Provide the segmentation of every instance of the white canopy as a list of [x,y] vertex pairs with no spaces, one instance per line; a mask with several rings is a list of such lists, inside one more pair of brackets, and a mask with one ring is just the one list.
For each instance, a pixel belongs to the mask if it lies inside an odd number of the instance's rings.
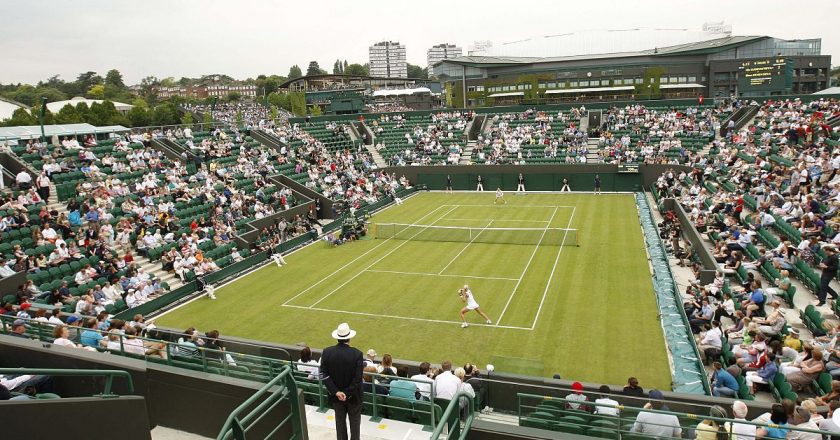
[[505,93],[498,93],[492,94],[487,97],[491,98],[505,97],[516,96],[524,96],[524,92],[507,92]]
[[[52,113],[57,113],[65,106],[69,104],[75,107],[78,103],[84,103],[89,107],[94,103],[98,103],[100,104],[105,100],[82,98],[84,97],[74,97],[73,99],[53,102],[48,102],[47,105],[48,110]],[[133,106],[128,104],[112,101],[116,109],[121,112],[128,112]]]
[[374,91],[373,94],[374,97],[394,96],[401,96],[406,95],[431,93],[430,89],[426,87],[417,87],[419,88],[401,89],[383,89]]

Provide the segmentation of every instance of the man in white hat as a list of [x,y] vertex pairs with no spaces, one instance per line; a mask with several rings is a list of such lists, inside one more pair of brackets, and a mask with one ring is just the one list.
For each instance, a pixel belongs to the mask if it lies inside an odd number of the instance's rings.
[[[335,421],[338,440],[360,440],[360,425],[363,402],[362,376],[365,363],[362,352],[348,344],[357,333],[346,323],[342,323],[330,335],[339,342],[334,346],[328,347],[323,351],[320,368],[324,383],[329,392],[329,399],[335,412]],[[346,422],[347,417],[350,422],[350,435],[348,438]]]

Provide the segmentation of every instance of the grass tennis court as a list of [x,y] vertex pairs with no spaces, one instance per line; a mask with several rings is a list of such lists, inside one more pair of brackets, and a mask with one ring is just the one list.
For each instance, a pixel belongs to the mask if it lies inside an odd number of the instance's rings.
[[[633,195],[533,194],[506,194],[507,205],[493,205],[494,194],[488,193],[421,193],[372,217],[372,222],[474,228],[467,239],[457,238],[452,241],[431,241],[422,227],[390,239],[371,237],[334,248],[320,242],[286,256],[287,267],[269,265],[215,291],[218,300],[200,299],[156,319],[157,325],[181,329],[193,325],[203,331],[218,329],[225,335],[290,344],[305,343],[318,349],[334,342],[328,336],[339,322],[347,321],[359,333],[352,343],[363,351],[371,347],[398,358],[436,363],[449,358],[455,363],[495,364],[497,371],[543,376],[559,373],[565,378],[613,384],[624,384],[629,375],[638,376],[643,386],[670,389],[670,372]],[[481,235],[497,228],[577,228],[580,246],[570,246],[574,233],[551,239],[537,231],[543,242],[532,238],[492,243]],[[463,305],[455,292],[468,283],[482,308],[494,322],[487,326],[474,312],[467,315],[470,327],[461,329],[458,312]]]

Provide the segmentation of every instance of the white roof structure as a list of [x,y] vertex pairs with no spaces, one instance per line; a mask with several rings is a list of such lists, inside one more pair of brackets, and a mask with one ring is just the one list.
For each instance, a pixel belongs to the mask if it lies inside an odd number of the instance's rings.
[[[80,103],[85,103],[89,108],[94,103],[101,103],[105,100],[82,98],[84,97],[74,97],[73,99],[46,103],[47,109],[52,113],[58,113],[62,108],[68,104],[75,106]],[[134,106],[128,104],[112,101],[116,109],[121,112],[128,112]]]
[[[130,131],[128,128],[121,126],[112,126],[98,127],[85,123],[78,124],[45,125],[44,129],[46,137],[58,136],[79,135],[105,133],[124,132]],[[0,139],[35,139],[41,136],[40,126],[36,125],[33,126],[0,127]]]
[[417,87],[419,88],[401,89],[394,89],[386,90],[388,89],[377,90],[373,92],[373,97],[395,96],[399,96],[417,94],[431,93],[430,89],[426,87]]
[[18,108],[22,108],[26,109],[26,107],[10,102],[0,99],[0,121],[11,118],[14,111],[18,109]]
[[815,95],[829,95],[840,94],[840,87],[832,87],[813,93]]
[[505,97],[518,96],[524,96],[524,92],[506,92],[504,93],[498,93],[492,94],[487,97],[491,98]]

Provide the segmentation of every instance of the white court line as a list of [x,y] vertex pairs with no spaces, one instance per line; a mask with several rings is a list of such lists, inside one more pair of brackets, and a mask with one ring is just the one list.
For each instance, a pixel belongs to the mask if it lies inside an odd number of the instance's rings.
[[[282,305],[285,307],[314,311],[318,311],[336,313],[341,313],[379,318],[389,318],[403,320],[407,320],[427,322],[449,324],[455,324],[460,325],[461,321],[440,320],[392,315],[350,311],[330,309],[316,307],[312,307],[289,305]],[[470,326],[494,327],[498,328],[522,330],[533,331],[533,329],[528,327],[505,326],[494,324],[474,323],[470,323]]]
[[[495,219],[492,221],[503,222],[515,222],[538,223],[549,223],[549,221],[537,220],[531,220],[509,219]],[[442,220],[453,221],[484,221],[487,219],[481,219],[459,218],[446,218]]]
[[445,267],[439,271],[438,275],[442,275],[445,270],[460,257],[467,248],[493,223],[493,220],[491,219],[484,228],[475,235],[462,249],[459,253],[455,255]]
[[[529,259],[521,275],[507,301],[501,313],[496,322],[500,323],[505,314],[523,279],[536,253],[539,249],[541,243],[551,223],[556,215],[558,208],[555,208],[550,219],[548,224],[544,230]],[[565,238],[568,231],[564,232],[564,241]],[[563,243],[561,243],[561,250]]]
[[517,281],[518,278],[493,277],[450,274],[422,273],[424,272],[410,272],[398,271],[384,270],[368,269],[364,272],[379,273],[386,273],[408,275],[428,276],[443,277],[460,278],[483,279],[494,280]]
[[[389,242],[393,237],[386,239],[380,244],[363,253],[330,274],[318,281],[284,302],[283,305],[285,305],[299,297],[318,285],[331,278],[338,273],[345,269],[356,261],[370,253]],[[444,206],[439,206],[420,218],[418,221],[424,219]]]
[[[561,253],[565,246],[561,244],[560,248],[555,259],[554,263],[541,300],[531,328],[532,330],[535,329],[542,308],[554,275]],[[570,228],[576,210],[573,210],[572,214],[569,221],[567,225],[567,229]],[[564,244],[568,231],[564,234],[563,243]]]
[[472,207],[497,208],[553,208],[570,208],[574,209],[576,206],[552,205],[499,205],[477,204],[445,204],[441,206],[467,207]]
[[422,229],[392,249],[359,272],[314,303],[309,307],[313,307],[325,300],[337,291],[361,275],[366,270],[371,268],[406,244],[411,242],[411,238],[413,238],[433,225],[438,221],[444,218],[456,208],[453,207],[439,218],[431,223],[427,228]]

